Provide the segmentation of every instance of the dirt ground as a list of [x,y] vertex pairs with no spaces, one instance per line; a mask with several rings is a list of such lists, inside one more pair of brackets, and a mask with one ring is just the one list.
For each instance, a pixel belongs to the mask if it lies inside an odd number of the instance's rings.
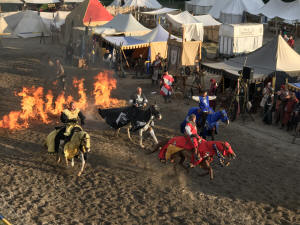
[[[80,179],[76,176],[80,163],[76,160],[74,168],[66,167],[64,163],[57,165],[53,156],[47,155],[43,145],[46,136],[56,124],[44,125],[38,121],[32,121],[30,128],[13,132],[0,129],[0,212],[13,224],[31,225],[32,224],[83,225],[114,224],[213,224],[217,225],[228,224],[254,225],[259,224],[300,224],[300,169],[299,138],[296,144],[291,144],[292,135],[276,127],[263,125],[259,116],[255,116],[255,122],[248,121],[244,123],[240,120],[231,123],[228,127],[221,126],[217,139],[229,141],[238,156],[229,167],[221,168],[215,163],[215,179],[211,182],[208,177],[199,177],[200,168],[192,169],[188,175],[183,171],[176,174],[170,163],[164,164],[159,163],[157,154],[147,154],[152,145],[151,135],[146,136],[146,149],[142,149],[136,144],[129,142],[123,130],[119,138],[114,138],[112,129],[89,112],[85,129],[91,136],[92,150],[88,157],[86,169]],[[13,94],[24,86],[43,86],[47,89],[52,89],[51,83],[55,75],[47,66],[47,57],[63,56],[64,52],[61,46],[51,44],[39,45],[39,39],[3,39],[3,46],[0,50],[0,118],[13,110],[20,110],[20,99]],[[141,86],[151,102],[157,101],[164,118],[156,123],[155,130],[159,140],[179,134],[179,125],[190,107],[197,104],[176,98],[169,104],[164,104],[160,96],[150,92],[158,90],[150,85],[150,80],[142,79],[138,80],[130,78],[118,79],[118,88],[112,92],[113,97],[127,100],[134,91],[137,86]],[[86,78],[85,87],[89,94],[92,87],[93,77],[102,69],[94,68],[85,71],[65,66],[68,82],[74,77]],[[68,86],[67,92],[71,94],[75,91]],[[137,144],[137,133],[133,137]]]

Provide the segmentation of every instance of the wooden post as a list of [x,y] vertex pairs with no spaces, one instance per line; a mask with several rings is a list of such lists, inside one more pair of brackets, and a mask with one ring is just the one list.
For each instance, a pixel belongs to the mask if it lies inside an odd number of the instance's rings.
[[123,48],[120,48],[123,55],[125,59],[127,67],[129,68],[130,67],[125,54],[123,50]]
[[273,77],[272,78],[272,86],[274,91],[275,91],[276,81],[276,72],[275,72]]

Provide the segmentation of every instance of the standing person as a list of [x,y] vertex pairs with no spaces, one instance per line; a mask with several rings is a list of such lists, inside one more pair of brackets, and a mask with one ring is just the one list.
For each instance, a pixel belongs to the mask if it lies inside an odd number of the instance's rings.
[[62,85],[63,91],[67,90],[66,89],[66,88],[65,84],[66,78],[65,74],[64,69],[59,59],[57,59],[56,62],[56,76],[57,74],[56,78],[59,79]]
[[[210,88],[208,94],[210,96],[216,96],[216,93],[218,85],[217,84],[215,79],[210,79]],[[209,103],[210,107],[215,111],[216,105],[216,100],[214,99],[215,100],[211,100]]]
[[41,32],[40,41],[40,45],[43,41],[43,44],[47,43],[45,41],[45,37],[44,32]]
[[277,124],[282,120],[283,116],[284,109],[287,99],[288,93],[289,95],[286,85],[281,85],[280,91],[277,92],[277,97],[275,109],[275,123]]
[[159,55],[156,55],[154,62],[152,63],[153,69],[152,82],[152,86],[154,83],[158,84],[159,75],[161,68],[161,63],[162,63],[160,58]]
[[287,28],[285,24],[282,28],[281,33],[283,36],[287,35]]
[[141,53],[136,61],[135,69],[136,73],[136,78],[142,78],[144,74],[144,66],[145,62],[143,58],[143,56]]
[[290,47],[294,49],[295,42],[292,35],[291,35],[288,40],[289,41],[287,41]]
[[283,129],[289,122],[291,118],[292,113],[296,107],[299,101],[298,100],[296,97],[295,92],[291,92],[289,96],[286,98],[288,99],[286,104],[284,108],[284,112],[282,121],[281,125],[281,129]]
[[283,37],[283,38],[287,43],[289,39],[286,33]]
[[166,71],[163,76],[160,83],[161,83],[161,89],[160,94],[164,97],[165,101],[165,103],[170,102],[171,102],[170,97],[171,97],[172,89],[172,85],[174,81],[174,79],[172,75],[168,74],[168,71]]
[[267,98],[265,102],[263,114],[263,122],[269,125],[272,124],[272,115],[273,109],[274,97],[273,90],[271,90],[269,94],[268,93]]
[[[186,124],[185,129],[185,134],[193,146],[194,157],[191,157],[196,159],[196,161],[199,161],[201,158],[200,154],[198,151],[198,146],[200,142],[201,144],[202,139],[198,134],[197,130],[196,121],[196,116],[195,114],[191,114],[189,118],[189,120]],[[191,162],[191,167],[193,167],[193,165]]]
[[265,107],[265,105],[268,98],[272,92],[273,90],[271,84],[271,82],[268,82],[266,86],[264,88],[262,94],[263,95],[262,99],[260,103],[260,105],[262,108],[263,110]]
[[103,55],[103,61],[106,65],[107,63],[110,69],[111,67],[112,56],[109,50],[108,49],[104,52],[106,53]]

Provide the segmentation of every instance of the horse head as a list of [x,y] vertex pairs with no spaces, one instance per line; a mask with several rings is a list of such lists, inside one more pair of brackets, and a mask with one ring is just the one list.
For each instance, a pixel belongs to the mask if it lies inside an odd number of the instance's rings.
[[159,110],[159,108],[157,104],[155,102],[155,104],[150,106],[150,111],[152,116],[153,115],[156,119],[161,120],[162,118],[162,116]]
[[235,159],[236,157],[236,155],[233,150],[231,146],[228,142],[222,142],[222,148],[223,146],[222,153],[223,155],[228,157],[230,159]]
[[85,131],[81,131],[80,140],[80,148],[82,151],[83,152],[90,152],[90,135],[86,132]]
[[228,126],[229,124],[229,119],[227,114],[225,110],[220,111],[221,113],[221,120],[223,123],[227,123]]

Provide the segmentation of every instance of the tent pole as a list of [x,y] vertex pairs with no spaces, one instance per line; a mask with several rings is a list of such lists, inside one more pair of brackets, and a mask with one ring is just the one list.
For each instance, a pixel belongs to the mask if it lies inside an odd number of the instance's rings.
[[123,48],[121,48],[121,51],[125,59],[127,67],[129,68],[129,64],[127,60],[127,58],[123,50]]

